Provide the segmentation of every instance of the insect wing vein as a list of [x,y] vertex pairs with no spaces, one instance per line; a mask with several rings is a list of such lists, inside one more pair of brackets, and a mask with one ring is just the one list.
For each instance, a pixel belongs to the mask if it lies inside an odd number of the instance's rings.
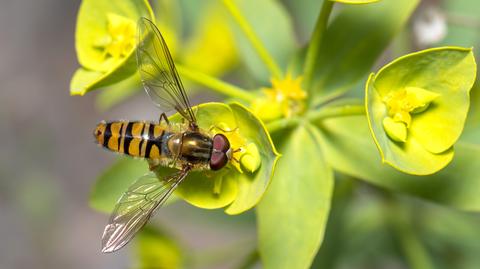
[[138,23],[137,49],[136,52],[138,69],[145,89],[153,102],[165,110],[172,110],[174,109],[190,122],[196,123],[195,113],[193,113],[189,100],[175,66],[172,58],[165,41],[160,32],[153,22],[146,18],[141,18]]
[[147,222],[156,210],[161,207],[164,203],[177,187],[181,183],[188,173],[189,169],[185,169],[167,177],[163,180],[159,180],[154,173],[149,173],[136,180],[122,196],[119,200],[110,218],[109,222],[106,226],[102,238],[102,252],[112,252],[118,250],[130,241],[134,236]]

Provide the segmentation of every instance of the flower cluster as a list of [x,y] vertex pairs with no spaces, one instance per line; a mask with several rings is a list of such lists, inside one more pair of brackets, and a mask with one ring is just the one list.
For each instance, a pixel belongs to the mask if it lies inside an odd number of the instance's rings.
[[410,127],[412,119],[412,114],[417,114],[425,111],[433,100],[437,98],[440,94],[417,87],[404,87],[406,88],[391,92],[383,98],[383,101],[387,107],[388,111],[388,116],[383,119],[383,127],[391,139],[398,142],[406,142],[407,136],[407,129]]
[[135,21],[126,17],[112,13],[107,13],[107,34],[97,39],[94,46],[104,51],[104,59],[106,62],[110,58],[116,61],[120,59],[124,58],[135,48],[136,25]]
[[252,103],[252,109],[255,114],[260,116],[262,120],[269,121],[284,117],[288,118],[303,113],[305,108],[304,102],[307,97],[306,92],[301,87],[302,81],[302,77],[292,78],[291,75],[287,75],[284,79],[278,79],[274,78],[271,80],[272,86],[271,88],[263,88],[264,97],[256,100]]

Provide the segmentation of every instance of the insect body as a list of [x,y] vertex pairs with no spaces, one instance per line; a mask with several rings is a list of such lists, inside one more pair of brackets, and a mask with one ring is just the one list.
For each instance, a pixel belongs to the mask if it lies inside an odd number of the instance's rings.
[[177,168],[178,172],[159,180],[155,174],[151,172],[137,179],[122,196],[119,200],[104,231],[102,238],[102,252],[112,252],[119,249],[129,242],[140,229],[145,225],[152,215],[168,198],[182,182],[191,170],[218,170],[224,168],[232,157],[232,151],[227,137],[222,134],[213,134],[198,127],[195,116],[166,44],[157,27],[149,19],[141,18],[138,23],[137,47],[136,51],[138,70],[141,76],[144,88],[154,103],[165,110],[175,109],[184,119],[187,123],[170,123],[163,112],[158,123],[139,121],[124,121],[102,122],[97,125],[94,131],[94,135],[98,144],[112,151],[148,160],[152,172],[158,166],[167,166]]
[[225,166],[231,157],[231,150],[228,139],[224,135],[218,134],[212,136],[199,130],[195,131],[190,131],[181,124],[159,124],[150,122],[136,121],[118,121],[114,122],[102,122],[98,124],[94,131],[94,135],[98,143],[109,150],[137,157],[149,159],[152,169],[158,165],[174,167],[181,169],[184,165],[190,165],[192,169],[199,170],[218,170]]

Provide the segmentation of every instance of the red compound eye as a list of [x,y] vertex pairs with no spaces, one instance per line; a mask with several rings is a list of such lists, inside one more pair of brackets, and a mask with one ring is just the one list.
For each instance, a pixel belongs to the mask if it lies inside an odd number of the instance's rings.
[[227,137],[222,134],[216,134],[213,138],[213,147],[214,151],[219,151],[225,153],[230,149],[230,144],[227,138]]
[[212,153],[210,161],[210,166],[211,170],[218,170],[222,168],[228,163],[228,159],[225,153],[218,151]]
[[226,154],[227,152],[230,148],[230,144],[227,138],[222,134],[216,134],[213,138],[213,149],[210,160],[210,168],[213,170],[218,170],[225,166],[227,164],[229,160]]

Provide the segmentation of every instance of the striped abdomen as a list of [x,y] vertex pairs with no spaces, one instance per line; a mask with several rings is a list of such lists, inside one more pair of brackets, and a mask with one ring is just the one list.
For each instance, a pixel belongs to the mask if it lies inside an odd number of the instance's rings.
[[107,149],[132,156],[153,159],[159,159],[172,156],[165,156],[167,152],[165,152],[166,146],[166,141],[171,134],[165,126],[147,122],[135,121],[117,121],[113,122],[102,122],[98,124],[94,131],[94,135],[98,143]]

